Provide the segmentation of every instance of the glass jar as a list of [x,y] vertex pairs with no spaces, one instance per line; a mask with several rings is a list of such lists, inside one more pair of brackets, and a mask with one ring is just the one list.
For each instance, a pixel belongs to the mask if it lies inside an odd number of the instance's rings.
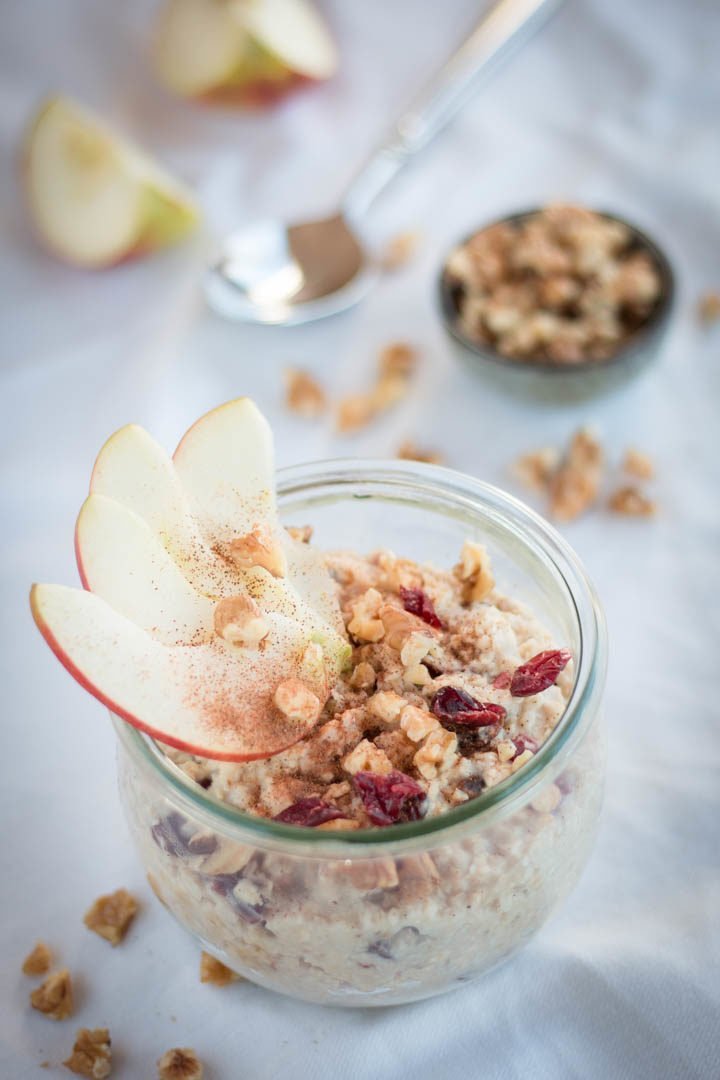
[[603,618],[589,581],[569,545],[541,518],[509,495],[456,472],[410,462],[340,461],[292,467],[278,474],[279,506],[285,524],[314,524],[314,543],[325,549],[391,549],[404,556],[446,568],[454,563],[464,539],[480,539],[489,549],[500,591],[528,604],[561,645],[573,650],[576,680],[565,713],[550,738],[527,764],[503,782],[438,817],[383,828],[338,832],[296,827],[248,815],[209,796],[164,755],[152,741],[118,718],[120,791],[124,809],[151,884],[170,912],[225,964],[256,983],[312,1002],[350,1006],[403,1003],[446,991],[482,975],[527,942],[576,883],[593,844],[603,788],[604,747],[599,713],[607,660]]

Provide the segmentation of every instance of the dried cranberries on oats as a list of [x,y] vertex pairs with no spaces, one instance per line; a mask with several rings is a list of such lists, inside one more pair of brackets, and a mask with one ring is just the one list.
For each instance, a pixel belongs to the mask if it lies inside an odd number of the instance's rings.
[[408,588],[400,585],[399,592],[405,611],[418,617],[426,623],[436,629],[443,629],[444,625],[435,610],[432,602],[425,592],[419,588]]
[[510,760],[515,761],[524,751],[528,750],[535,754],[538,748],[538,743],[532,736],[520,734],[512,739],[515,748],[515,752],[513,756]]
[[361,799],[366,812],[372,823],[379,826],[385,826],[401,822],[418,820],[424,816],[426,809],[426,794],[423,788],[410,777],[399,771],[394,771],[382,775],[367,771],[360,771],[353,776],[353,783]]
[[475,728],[499,725],[507,714],[503,706],[486,702],[479,702],[464,690],[450,686],[444,686],[434,695],[431,705],[432,712],[443,724],[451,726],[456,725]]
[[318,796],[313,796],[301,800],[288,807],[273,819],[278,822],[300,826],[315,827],[334,820],[347,817],[338,808],[324,801]]
[[564,649],[542,651],[515,670],[510,687],[511,696],[520,697],[530,696],[541,692],[553,685],[561,672],[571,659],[571,653]]
[[491,685],[495,689],[502,690],[509,689],[512,681],[512,676],[510,672],[505,671],[498,674],[494,679]]

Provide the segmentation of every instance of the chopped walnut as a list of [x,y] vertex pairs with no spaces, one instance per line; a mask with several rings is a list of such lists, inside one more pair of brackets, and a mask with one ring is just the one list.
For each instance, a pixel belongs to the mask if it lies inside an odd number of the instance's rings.
[[217,604],[214,611],[214,627],[216,634],[230,644],[250,648],[257,648],[261,642],[269,633],[269,625],[257,604],[249,595],[239,595],[221,599]]
[[354,669],[350,679],[350,684],[354,689],[372,690],[376,683],[377,675],[375,670],[370,663],[362,661]]
[[584,512],[597,501],[603,474],[603,451],[599,442],[587,429],[579,429],[572,438],[566,456],[552,478],[550,485],[550,509],[553,516],[559,520],[568,521],[572,520]]
[[439,773],[450,767],[456,758],[457,744],[457,735],[439,726],[428,734],[413,759],[415,766],[423,777],[427,779],[432,779]]
[[438,451],[434,450],[421,448],[416,444],[410,440],[405,440],[399,447],[396,453],[396,458],[403,460],[411,460],[431,464],[442,465],[445,461],[444,455]]
[[372,395],[375,411],[384,411],[403,399],[409,393],[409,381],[404,375],[387,373],[379,378]]
[[534,755],[531,750],[525,749],[515,758],[511,765],[511,770],[513,773],[517,771],[530,761]]
[[135,898],[125,889],[119,889],[113,893],[99,897],[84,916],[84,922],[87,927],[108,941],[114,946],[118,945],[126,935],[138,909],[138,904]]
[[398,234],[390,240],[381,256],[380,261],[381,268],[388,271],[394,271],[406,265],[416,253],[420,238],[418,232],[406,231]]
[[559,465],[561,454],[554,448],[546,447],[524,455],[515,462],[513,469],[516,476],[529,488],[542,491],[546,490],[554,473]]
[[255,567],[260,567],[266,569],[275,577],[282,578],[286,576],[287,568],[285,554],[279,543],[266,526],[257,526],[248,533],[232,541],[228,546],[229,555],[240,568],[249,569]]
[[242,977],[213,956],[202,950],[200,960],[200,979],[201,983],[207,983],[219,987],[224,987],[236,981],[240,981]]
[[720,290],[711,290],[702,295],[698,304],[698,314],[701,321],[706,324],[710,324],[720,319]]
[[394,770],[394,765],[385,752],[366,739],[362,739],[357,745],[342,761],[342,768],[351,775],[360,772],[368,771],[384,775],[390,774]]
[[379,371],[381,379],[386,376],[400,376],[406,379],[413,374],[417,366],[418,358],[416,350],[407,343],[394,343],[382,349],[379,358]]
[[318,697],[299,679],[291,677],[278,684],[274,696],[274,703],[281,712],[291,719],[307,722],[314,722],[319,717],[321,709],[321,703]]
[[158,1080],[203,1080],[204,1070],[201,1062],[192,1048],[174,1048],[166,1052],[157,1062]]
[[54,1020],[64,1020],[73,1015],[74,1009],[73,989],[71,976],[67,969],[62,969],[50,975],[30,996],[30,1001],[33,1008]]
[[425,633],[417,631],[413,631],[405,641],[400,651],[401,662],[406,667],[412,666],[421,662],[430,652],[435,644],[435,639],[429,635]]
[[413,705],[407,705],[402,711],[400,718],[400,727],[407,737],[414,743],[420,743],[433,731],[438,729],[441,725],[435,716],[431,713]]
[[644,480],[651,480],[654,476],[654,468],[652,460],[648,455],[633,448],[628,448],[625,453],[622,463],[622,467],[623,471],[632,476]]
[[347,628],[349,633],[359,641],[374,642],[381,640],[385,633],[385,627],[379,616],[379,612],[382,601],[382,594],[377,590],[371,587],[351,605],[352,616]]
[[380,720],[383,724],[391,726],[396,724],[406,703],[405,699],[400,695],[392,691],[380,691],[368,699],[367,706],[369,711],[373,717]]
[[392,648],[401,651],[406,642],[413,633],[420,632],[429,632],[429,627],[422,620],[410,613],[389,603],[381,605],[379,615],[385,630],[384,642]]
[[290,411],[309,419],[320,417],[327,407],[327,398],[323,389],[315,379],[304,370],[289,367],[284,373],[286,389],[286,405]]
[[52,953],[48,946],[43,942],[38,942],[32,950],[26,957],[22,965],[22,972],[27,975],[34,976],[45,975],[49,971],[52,960]]
[[300,527],[294,526],[286,526],[286,531],[293,540],[306,544],[310,542],[312,538],[314,529],[312,525],[305,525]]
[[83,1028],[78,1030],[71,1055],[63,1064],[67,1069],[75,1074],[95,1080],[104,1080],[111,1075],[112,1068],[111,1051],[111,1040],[108,1029],[104,1028],[96,1029]]
[[432,681],[432,677],[429,672],[427,667],[421,663],[416,663],[405,668],[403,672],[403,679],[407,685],[419,687],[426,686]]
[[376,414],[377,406],[372,393],[368,394],[357,393],[348,396],[340,401],[337,411],[337,430],[341,433],[354,432],[368,425]]
[[453,572],[458,581],[462,583],[462,602],[466,605],[484,600],[494,587],[495,583],[491,568],[490,556],[485,547],[477,542],[467,540],[463,545],[459,563],[453,568]]
[[627,516],[645,517],[652,516],[656,511],[656,503],[646,496],[636,487],[631,484],[620,488],[611,495],[607,505],[612,512]]

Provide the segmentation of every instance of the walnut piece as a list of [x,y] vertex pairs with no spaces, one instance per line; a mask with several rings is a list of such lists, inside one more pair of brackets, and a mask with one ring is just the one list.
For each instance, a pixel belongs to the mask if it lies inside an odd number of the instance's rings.
[[453,574],[462,586],[462,602],[466,605],[484,600],[494,587],[495,583],[489,554],[484,546],[474,541],[468,541],[463,544],[459,562],[453,569]]
[[416,767],[424,778],[430,780],[451,766],[455,762],[458,741],[456,734],[445,729],[439,725],[436,729],[431,730],[422,743],[413,760]]
[[523,455],[516,461],[513,467],[513,472],[524,485],[535,490],[546,491],[553,475],[560,463],[561,455],[555,448],[547,447]]
[[338,432],[343,433],[355,432],[368,425],[376,414],[377,408],[373,393],[358,393],[347,396],[340,401],[337,410],[336,425]]
[[315,419],[322,415],[327,407],[327,396],[318,382],[308,373],[302,369],[288,368],[284,373],[286,392],[285,402],[288,409],[293,412],[308,419]]
[[710,324],[720,319],[720,290],[713,290],[707,292],[701,296],[698,305],[698,314],[701,321],[706,324]]
[[647,480],[653,479],[655,470],[651,458],[646,454],[634,448],[628,448],[626,451],[622,461],[622,468],[624,472],[638,479]]
[[312,723],[319,717],[321,709],[320,699],[299,678],[291,677],[278,684],[274,696],[274,702],[278,709],[290,719]]
[[174,1048],[167,1051],[157,1062],[158,1080],[203,1080],[204,1069],[193,1048]]
[[376,683],[377,676],[374,668],[367,662],[361,661],[354,669],[350,678],[350,685],[355,689],[368,690],[372,690]]
[[559,520],[566,521],[573,520],[590,508],[597,500],[603,475],[604,455],[599,441],[586,429],[580,429],[573,435],[566,456],[550,481],[550,509],[552,516]]
[[352,617],[348,624],[347,630],[357,641],[377,642],[384,636],[385,628],[383,623],[379,616],[379,611],[382,601],[382,594],[377,590],[371,587],[357,599],[351,606]]
[[385,752],[366,739],[362,739],[357,745],[342,761],[342,766],[346,772],[352,775],[358,772],[370,771],[382,775],[386,775],[393,771],[394,767],[392,762]]
[[111,1075],[112,1066],[111,1055],[111,1040],[108,1029],[104,1028],[96,1029],[83,1028],[78,1030],[71,1055],[63,1064],[70,1071],[78,1075],[96,1080],[104,1080]]
[[397,448],[396,457],[401,460],[411,460],[424,463],[442,465],[445,461],[444,455],[439,451],[426,448],[421,448],[411,440],[406,440]]
[[432,633],[430,629],[422,620],[410,613],[389,603],[385,603],[380,608],[379,615],[385,630],[384,641],[392,648],[400,652],[405,644],[412,634],[418,632],[427,634]]
[[200,960],[200,979],[201,983],[207,983],[219,987],[224,987],[236,981],[240,981],[242,977],[213,956],[202,950]]
[[410,344],[398,342],[384,347],[381,351],[379,357],[379,374],[381,379],[385,376],[400,376],[407,378],[413,374],[417,366],[418,360],[417,352]]
[[98,898],[84,916],[84,922],[87,927],[111,943],[113,947],[119,944],[125,937],[138,910],[138,904],[135,898],[125,889],[120,889],[111,894],[104,895]]
[[33,1008],[54,1020],[64,1020],[73,1015],[74,1009],[73,989],[71,976],[67,969],[61,969],[48,976],[46,980],[35,990],[30,994],[30,1001]]
[[415,254],[419,245],[420,237],[419,233],[411,231],[404,231],[391,238],[380,258],[381,269],[388,271],[394,271],[406,265]]
[[38,942],[25,959],[22,966],[22,972],[27,975],[34,976],[45,975],[49,971],[52,961],[52,953],[48,946],[43,942]]
[[433,731],[438,729],[441,725],[435,716],[429,712],[412,705],[407,705],[402,711],[400,719],[400,728],[413,743],[420,743]]
[[272,534],[268,526],[257,526],[243,536],[232,541],[228,546],[229,555],[240,568],[249,569],[255,567],[260,567],[265,569],[275,577],[282,578],[286,576],[287,570],[287,564],[285,554],[279,542]]
[[257,604],[250,596],[240,595],[232,597],[226,597],[218,602],[214,611],[214,627],[216,634],[230,644],[250,648],[257,648],[261,642],[269,633],[269,625]]
[[646,517],[654,515],[656,511],[656,503],[646,496],[634,485],[626,485],[615,491],[610,497],[607,505],[611,511],[625,516]]

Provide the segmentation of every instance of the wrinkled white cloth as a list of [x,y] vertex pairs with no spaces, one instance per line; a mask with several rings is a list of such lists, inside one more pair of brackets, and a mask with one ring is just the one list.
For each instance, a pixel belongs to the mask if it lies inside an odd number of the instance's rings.
[[[197,189],[213,231],[268,212],[296,215],[325,211],[397,109],[460,37],[482,5],[469,0],[326,3],[344,55],[338,79],[258,117],[216,112],[172,99],[157,86],[144,59],[153,4],[142,0],[27,0],[3,5],[0,88],[3,244],[0,250],[0,477],[2,496],[0,599],[4,769],[2,809],[0,1076],[15,1080],[36,1077],[39,1062],[67,1057],[76,1026],[109,1025],[118,1055],[117,1079],[150,1077],[156,1059],[169,1045],[195,1046],[214,1080],[416,1080],[483,1076],[483,1080],[714,1078],[720,1075],[720,843],[720,729],[717,650],[720,639],[718,547],[720,328],[700,329],[693,309],[702,289],[720,286],[720,68],[717,63],[720,11],[715,0],[574,0],[484,88],[447,133],[394,184],[373,212],[369,230],[379,239],[405,228],[423,231],[419,258],[345,316],[290,331],[229,325],[205,309],[197,284],[212,238],[207,235],[159,257],[97,275],[64,268],[38,249],[24,221],[13,170],[19,133],[33,103],[49,88],[71,91],[133,133]],[[109,432],[130,420],[141,422],[169,447],[198,414],[235,394],[253,394],[276,428],[280,463],[339,454],[391,455],[404,436],[443,450],[452,466],[509,486],[507,463],[525,449],[561,443],[580,421],[597,424],[614,459],[631,443],[657,460],[659,518],[640,523],[595,513],[564,530],[594,577],[610,621],[611,663],[606,700],[609,747],[607,797],[596,851],[575,893],[522,955],[488,978],[453,995],[404,1008],[343,1012],[304,1005],[243,983],[222,992],[198,984],[196,944],[152,901],[123,822],[115,789],[113,736],[104,712],[54,661],[31,622],[26,599],[30,580],[75,582],[71,533],[95,454]],[[524,403],[504,396],[457,359],[437,320],[433,289],[439,261],[454,239],[499,213],[560,198],[576,199],[622,212],[656,234],[673,258],[680,290],[672,325],[657,364],[613,396],[574,406]],[[285,364],[307,365],[337,394],[367,385],[381,344],[408,337],[421,345],[425,363],[411,399],[352,441],[284,414],[280,372]],[[48,940],[79,979],[77,1023],[52,1024],[26,1006],[30,983],[18,969],[36,938]],[[114,951],[82,926],[82,913],[97,894],[122,885],[145,897],[145,907],[126,944]]]

